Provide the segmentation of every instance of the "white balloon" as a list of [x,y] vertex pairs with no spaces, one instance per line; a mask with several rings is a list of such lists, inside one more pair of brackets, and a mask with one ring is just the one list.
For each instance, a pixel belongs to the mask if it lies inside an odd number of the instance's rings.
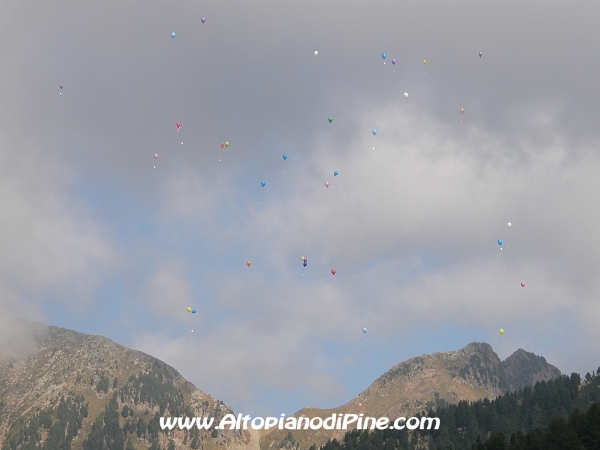
[[404,96],[407,100],[408,98],[408,93],[406,92],[405,91]]
[[509,222],[508,224],[507,224],[509,228],[513,225]]
[[318,51],[315,51],[314,54],[314,56],[318,56]]

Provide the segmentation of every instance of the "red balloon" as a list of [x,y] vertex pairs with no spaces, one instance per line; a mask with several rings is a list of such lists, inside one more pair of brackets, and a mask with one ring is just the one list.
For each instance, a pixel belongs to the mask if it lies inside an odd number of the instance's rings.
[[177,130],[179,130],[181,126],[179,122],[177,124],[176,122],[176,126]]
[[332,275],[335,275],[336,274],[336,270],[334,269],[331,270]]

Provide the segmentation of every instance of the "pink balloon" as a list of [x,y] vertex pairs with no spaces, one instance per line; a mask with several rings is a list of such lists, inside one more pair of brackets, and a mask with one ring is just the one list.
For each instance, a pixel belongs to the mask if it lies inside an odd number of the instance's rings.
[[221,146],[222,150],[224,148],[224,144],[222,141]]
[[328,188],[329,187],[329,183],[327,182],[325,182],[325,186]]
[[158,154],[154,154],[154,159],[157,159],[158,158]]
[[524,288],[525,286],[525,282],[521,282],[521,287]]
[[332,275],[335,275],[336,274],[336,270],[334,269],[331,270]]

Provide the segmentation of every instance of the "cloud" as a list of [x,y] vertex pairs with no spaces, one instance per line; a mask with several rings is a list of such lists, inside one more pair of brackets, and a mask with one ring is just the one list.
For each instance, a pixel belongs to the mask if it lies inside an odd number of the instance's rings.
[[[453,344],[485,339],[506,356],[518,346],[540,353],[564,370],[586,370],[600,355],[593,350],[576,351],[581,342],[594,342],[600,243],[597,234],[597,118],[600,95],[593,78],[600,59],[584,43],[598,41],[596,5],[565,6],[493,4],[432,5],[389,2],[348,6],[344,3],[236,5],[153,4],[141,10],[135,4],[39,3],[35,9],[14,3],[0,17],[2,83],[0,87],[0,202],[3,231],[0,241],[0,318],[10,309],[43,320],[44,311],[68,309],[93,319],[94,325],[56,313],[60,324],[84,331],[110,330],[109,337],[164,358],[205,391],[244,411],[343,404],[395,360]],[[199,310],[194,317],[184,311],[187,305]],[[303,276],[300,255],[309,258]],[[365,344],[361,331],[366,325],[370,339]],[[498,327],[508,332],[498,341]]]
[[[170,341],[166,333],[159,342],[150,335],[135,341],[135,345],[164,357],[205,390],[230,399],[245,410],[267,408],[255,394],[263,383],[272,388],[306,393],[306,403],[313,399],[342,403],[356,393],[336,383],[335,362],[349,368],[357,363],[351,351],[363,325],[379,339],[397,334],[400,328],[404,335],[445,324],[485,329],[490,337],[503,327],[511,344],[496,344],[504,358],[519,346],[555,357],[549,361],[562,367],[574,364],[568,356],[550,350],[571,324],[560,320],[567,316],[581,327],[576,333],[583,338],[595,333],[588,319],[590,301],[598,294],[593,274],[598,270],[598,240],[592,225],[597,216],[586,200],[600,189],[592,174],[599,158],[587,148],[570,148],[558,130],[547,130],[543,147],[527,132],[507,138],[458,118],[453,125],[436,124],[436,118],[424,112],[414,113],[403,104],[384,109],[373,107],[356,115],[353,128],[368,130],[367,123],[380,123],[378,135],[349,136],[342,144],[343,154],[316,143],[302,163],[302,185],[282,174],[275,180],[282,191],[265,191],[261,201],[258,195],[241,204],[233,198],[212,203],[196,215],[214,238],[205,244],[206,258],[218,261],[219,270],[208,269],[201,282],[213,296],[204,301],[203,313],[210,317],[202,334]],[[185,181],[175,185],[162,205],[164,216],[188,218],[189,212],[178,205],[193,204]],[[547,127],[555,113],[538,110],[532,125]],[[299,255],[310,258],[303,276]],[[330,343],[343,346],[338,354],[330,354]],[[334,179],[330,169],[339,169],[340,175]],[[250,269],[245,267],[246,258],[254,260]],[[334,277],[329,272],[333,266],[338,271]],[[495,241],[504,240],[502,251]],[[226,258],[219,254],[227,247]]]

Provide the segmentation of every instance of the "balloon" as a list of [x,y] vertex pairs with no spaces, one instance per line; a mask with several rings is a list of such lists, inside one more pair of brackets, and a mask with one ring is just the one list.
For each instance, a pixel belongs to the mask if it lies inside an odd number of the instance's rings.
[[287,158],[287,154],[283,154],[283,160],[286,160]]
[[427,61],[425,59],[422,61],[425,66],[427,62]]
[[464,112],[464,108],[460,108],[460,113],[463,114]]
[[406,91],[404,94],[404,98],[408,99],[408,94]]
[[225,144],[225,147],[229,147],[229,142],[227,141],[223,144]]
[[154,159],[157,159],[158,158],[158,154],[154,154]]
[[192,308],[190,307],[188,307],[186,308],[187,312],[191,312],[192,310]]
[[314,54],[314,56],[318,56],[318,51],[315,51]]
[[303,263],[303,267],[306,267],[307,266],[307,262],[306,259]]
[[223,149],[225,145],[222,141],[221,146],[222,150]]
[[504,333],[504,329],[500,329],[499,331],[500,335],[503,335]]
[[176,124],[176,129],[179,130],[181,126],[179,122],[177,123]]
[[395,65],[396,63],[396,59],[392,59],[392,64]]
[[246,263],[249,268],[251,265],[251,261],[247,261],[247,263]]
[[192,314],[196,314],[197,310],[196,312],[196,309],[192,309],[191,313],[192,311]]
[[172,38],[175,38],[176,36],[175,32],[172,32],[171,35]]
[[327,188],[329,187],[329,183],[327,182],[325,182],[326,189]]
[[333,119],[334,118],[330,117],[328,119],[329,123],[332,123]]
[[305,259],[305,257],[303,256],[301,256],[301,261],[304,261]]
[[483,54],[482,52],[479,52],[479,57],[481,58]]
[[382,53],[382,57],[385,61],[386,57],[386,54],[384,53]]
[[338,175],[338,171],[334,171],[333,175],[336,176]]
[[331,270],[332,275],[335,275],[336,274],[336,270],[334,269]]
[[265,181],[261,181],[261,186],[264,187],[265,187],[266,183]]
[[363,328],[362,332],[363,330],[363,334],[364,332],[366,335],[367,329],[365,328]]
[[201,20],[202,23],[205,23],[206,20],[205,17],[202,17]]
[[520,284],[523,289],[525,286],[525,282],[521,282]]
[[375,128],[372,132],[373,135],[375,136],[377,134],[377,130]]
[[509,222],[507,225],[509,228],[513,225]]
[[63,89],[63,85],[61,83],[59,87],[61,88],[59,89]]
[[497,242],[499,246],[502,246],[502,240],[499,239]]

